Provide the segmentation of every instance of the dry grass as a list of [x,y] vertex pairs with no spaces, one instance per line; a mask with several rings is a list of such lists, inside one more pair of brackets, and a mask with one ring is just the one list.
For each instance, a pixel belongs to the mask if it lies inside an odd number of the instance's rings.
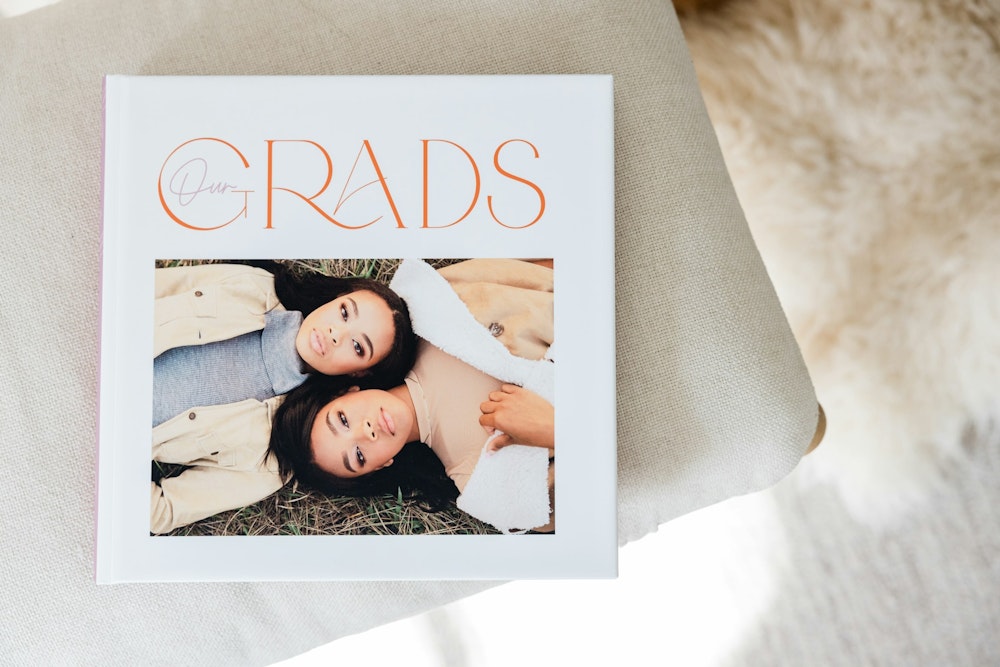
[[430,513],[413,501],[389,495],[370,498],[329,497],[312,491],[302,491],[292,483],[270,497],[250,506],[216,515],[173,531],[169,535],[398,535],[486,534],[497,533],[495,529],[471,517],[453,506],[441,512]]
[[[389,495],[370,498],[329,497],[314,491],[302,489],[293,482],[273,495],[250,506],[218,514],[190,525],[176,529],[167,535],[392,535],[488,534],[497,533],[495,529],[467,515],[452,504],[447,510],[433,513],[427,511],[418,503],[401,497]],[[281,260],[305,271],[316,271],[330,275],[367,277],[389,282],[400,260],[384,259],[325,260]],[[157,267],[213,263],[221,260],[159,260]],[[181,473],[184,467],[154,464],[154,474],[169,476]],[[438,268],[460,260],[425,260]]]

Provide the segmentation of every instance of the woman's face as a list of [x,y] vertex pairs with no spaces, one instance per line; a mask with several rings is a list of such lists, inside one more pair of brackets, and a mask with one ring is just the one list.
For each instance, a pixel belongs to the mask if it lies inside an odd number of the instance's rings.
[[311,431],[310,445],[316,465],[326,471],[340,478],[360,477],[392,464],[393,458],[403,448],[414,424],[414,414],[404,402],[389,392],[378,390],[359,391],[355,388],[327,404],[318,412]]
[[327,375],[360,374],[380,361],[389,353],[395,334],[392,311],[383,299],[371,291],[361,290],[344,295],[316,309],[305,318],[297,334],[295,343],[298,354],[312,371]]

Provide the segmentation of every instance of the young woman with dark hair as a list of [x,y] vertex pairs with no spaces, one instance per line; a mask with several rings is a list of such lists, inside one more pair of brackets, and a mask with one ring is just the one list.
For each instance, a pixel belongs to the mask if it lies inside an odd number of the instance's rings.
[[[404,260],[389,285],[407,301],[415,332],[421,337],[416,363],[403,384],[385,391],[330,392],[320,382],[292,393],[275,418],[270,449],[282,471],[326,492],[349,495],[404,492],[440,507],[443,500],[461,494],[459,505],[480,519],[503,529],[518,528],[554,529],[553,465],[554,461],[553,266],[551,260],[473,259],[435,270],[422,261]],[[493,433],[490,448],[516,443],[548,448],[549,458],[521,452],[502,458],[519,461],[519,472],[506,472],[544,483],[547,469],[547,488],[530,487],[548,498],[548,522],[545,526],[546,509],[535,504],[465,492],[480,459],[487,433]],[[420,466],[405,461],[411,451],[421,454]],[[440,467],[427,464],[428,451],[438,460]],[[440,469],[453,484],[442,487]]]
[[[294,478],[310,487],[325,494],[336,496],[370,497],[401,492],[404,496],[421,502],[428,511],[440,511],[458,496],[459,490],[446,473],[443,463],[430,448],[410,433],[383,446],[379,452],[367,447],[372,440],[364,429],[381,429],[378,415],[367,419],[361,414],[365,398],[375,390],[362,391],[339,378],[314,377],[290,392],[276,414],[272,431],[270,450],[277,460],[282,478]],[[364,459],[367,468],[379,467],[371,474],[348,477],[334,474],[317,463],[315,451],[310,446],[314,425],[321,410],[324,414],[323,426],[329,431],[327,416],[347,432],[345,424],[356,423],[371,460]],[[390,389],[375,398],[393,409],[399,408],[398,390]],[[344,411],[334,409],[332,418],[327,405],[344,396]],[[403,425],[405,418],[398,413],[392,428]],[[363,469],[354,451],[352,468]]]
[[392,386],[412,367],[416,345],[406,302],[380,281],[361,278],[327,276],[316,272],[294,272],[283,264],[268,262],[268,269],[236,264],[217,264],[156,269],[154,391],[154,426],[193,406],[226,404],[249,398],[263,400],[286,393],[314,373],[365,378],[374,386]]
[[347,387],[342,379],[312,378],[289,394],[274,418],[270,448],[284,478],[294,477],[308,486],[331,495],[369,496],[401,492],[435,510],[443,508],[464,490],[476,466],[489,433],[495,428],[504,430],[502,446],[514,443],[554,450],[554,414],[551,403],[529,390],[503,383],[424,341],[419,342],[417,361],[404,383],[387,390],[361,390],[356,386]]
[[[364,369],[347,373],[323,372],[324,375],[350,375],[365,379],[366,384],[375,387],[389,387],[396,383],[412,367],[416,352],[416,340],[414,336],[406,302],[384,283],[373,279],[357,277],[332,277],[314,271],[304,272],[294,272],[286,266],[278,264],[273,272],[275,291],[279,301],[287,310],[301,312],[306,319],[313,313],[326,307],[340,296],[358,292],[369,292],[379,298],[389,309],[393,334],[392,341],[386,350],[379,350],[381,358],[372,365]],[[360,346],[360,351],[352,345],[351,349],[360,359],[364,359],[367,352],[365,341],[352,341]],[[305,321],[296,339],[297,347],[305,344]],[[307,351],[299,354],[305,359],[310,355]]]
[[315,273],[294,273],[282,264],[270,262],[267,269],[240,264],[217,264],[155,269],[153,413],[153,461],[190,466],[179,475],[151,483],[151,532],[165,532],[227,509],[248,505],[276,491],[283,484],[274,462],[266,458],[272,416],[282,396],[312,375],[350,376],[380,387],[396,385],[414,362],[415,342],[406,303],[381,282],[360,278],[338,278]]

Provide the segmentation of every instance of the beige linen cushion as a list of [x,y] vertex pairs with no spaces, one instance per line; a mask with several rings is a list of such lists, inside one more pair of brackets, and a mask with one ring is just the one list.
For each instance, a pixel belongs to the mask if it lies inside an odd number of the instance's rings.
[[103,74],[317,74],[608,73],[615,75],[617,295],[620,542],[632,541],[682,513],[772,484],[793,469],[813,435],[818,411],[809,378],[746,226],[705,111],[673,8],[666,0],[440,2],[313,2],[64,0],[61,4],[0,22],[0,242],[6,275],[0,312],[3,394],[0,545],[0,660],[14,664],[258,664],[289,657],[324,642],[476,592],[489,584],[475,582],[156,585],[95,586],[93,580],[100,232],[102,78]]

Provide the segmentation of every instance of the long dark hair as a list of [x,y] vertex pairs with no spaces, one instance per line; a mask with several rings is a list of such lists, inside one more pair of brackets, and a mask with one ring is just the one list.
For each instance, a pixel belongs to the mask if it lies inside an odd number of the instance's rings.
[[293,478],[306,486],[329,495],[363,497],[400,493],[421,503],[427,511],[434,512],[444,509],[458,496],[458,490],[454,483],[446,474],[442,463],[428,446],[417,441],[407,443],[395,457],[392,465],[362,476],[353,478],[340,478],[322,469],[316,464],[311,447],[311,430],[320,410],[331,401],[342,395],[355,383],[349,378],[314,375],[301,385],[288,393],[274,416],[269,445],[269,453],[275,455],[281,476],[286,482]]
[[294,270],[287,265],[270,260],[251,260],[243,263],[263,269],[273,274],[275,291],[279,301],[287,309],[301,312],[304,318],[318,308],[343,295],[362,290],[373,292],[385,302],[391,311],[394,327],[394,338],[390,349],[383,359],[359,375],[370,388],[386,389],[398,385],[413,366],[416,356],[416,341],[406,302],[383,282],[369,278],[329,276],[315,271]]

